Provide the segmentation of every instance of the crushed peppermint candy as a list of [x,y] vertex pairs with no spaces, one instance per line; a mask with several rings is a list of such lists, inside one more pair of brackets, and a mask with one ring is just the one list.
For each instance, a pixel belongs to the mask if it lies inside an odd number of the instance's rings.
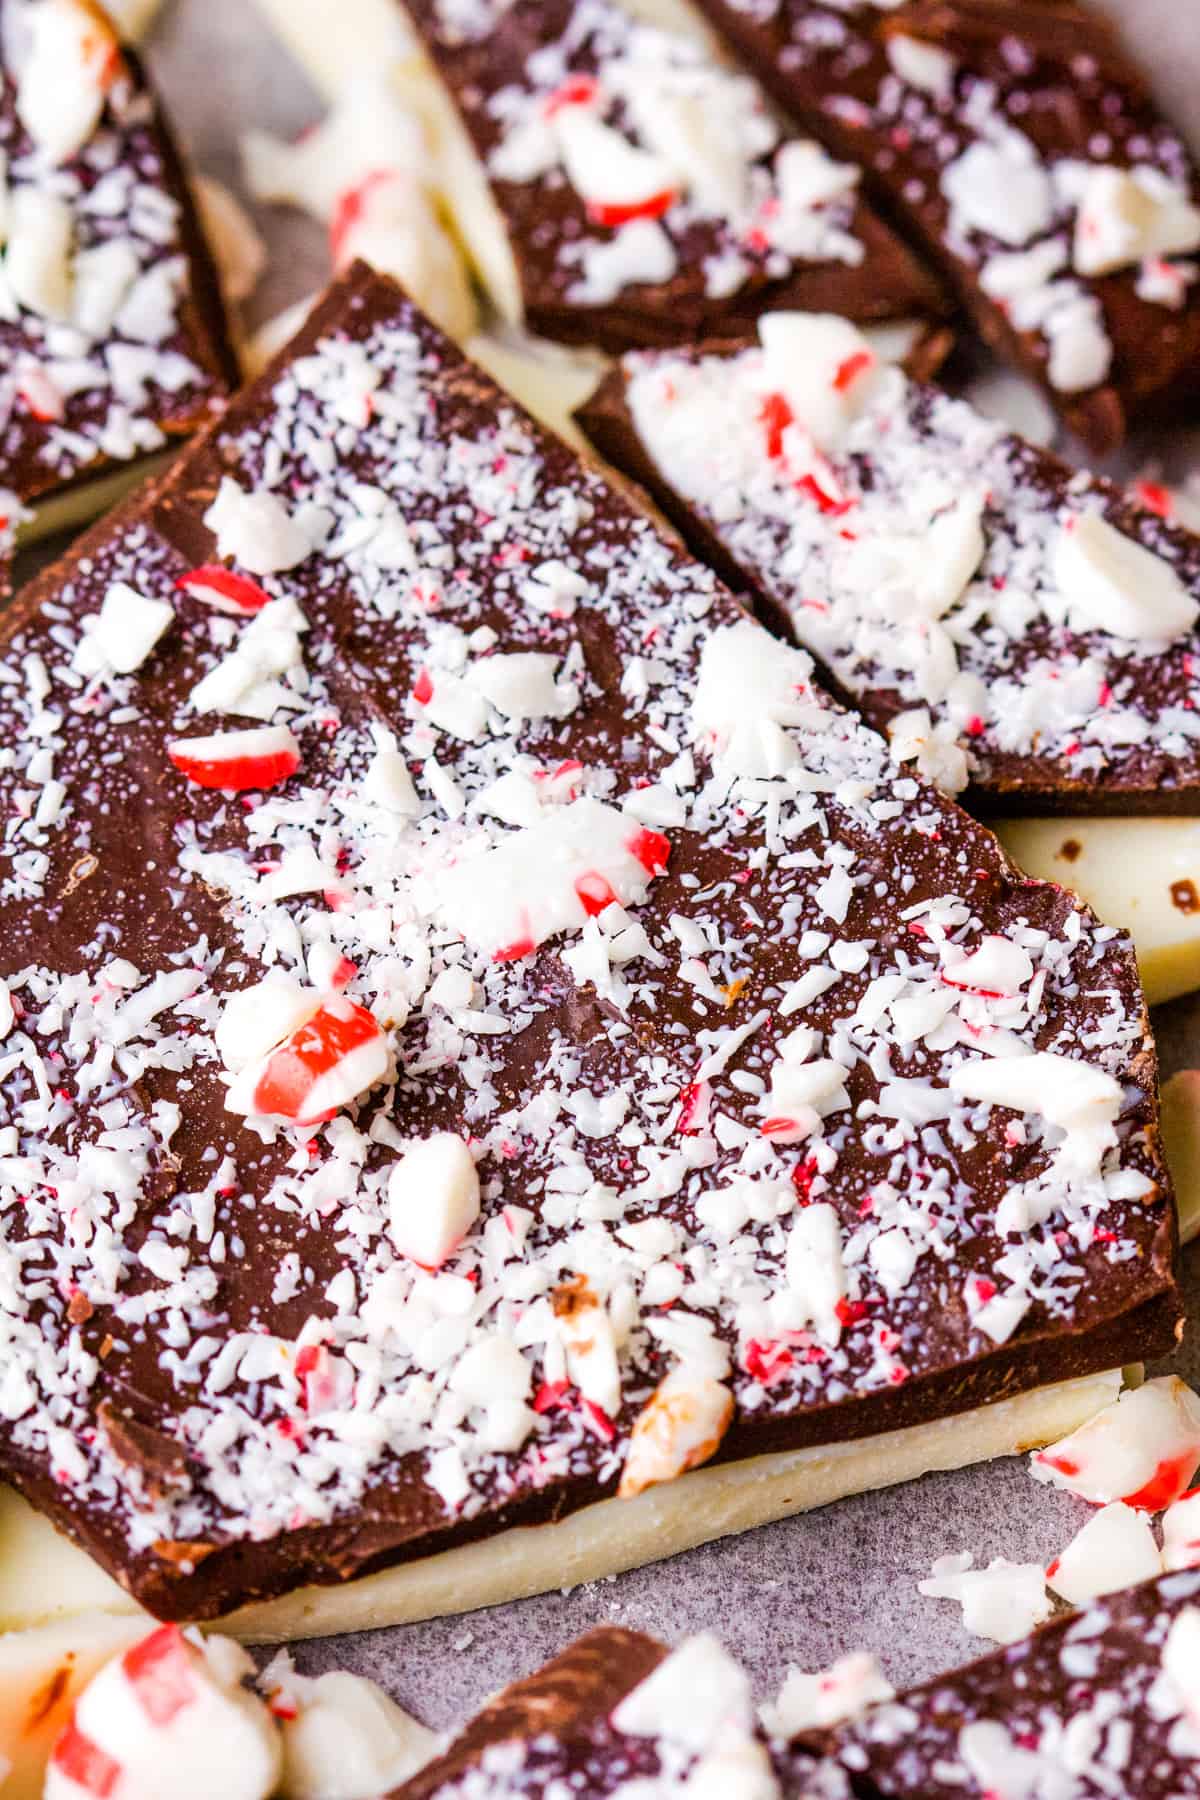
[[866,317],[919,317],[940,309],[936,286],[858,197],[859,170],[808,139],[790,136],[754,79],[717,57],[701,34],[635,17],[613,0],[566,1],[520,13],[492,0],[473,6],[469,20],[455,0],[421,0],[409,14],[481,160],[502,228],[507,230],[527,321],[548,336],[607,345],[704,337],[750,318],[781,294],[798,297],[810,281],[839,292]]
[[1043,0],[1017,6],[894,6],[861,0],[702,0],[701,10],[789,111],[836,155],[859,162],[865,188],[947,272],[984,340],[1040,383],[1068,426],[1099,455],[1119,445],[1132,418],[1191,384],[1200,342],[1200,175],[1181,135],[1161,116],[1147,83],[1100,6],[1075,6],[1068,16]]
[[125,56],[105,12],[88,0],[3,0],[4,95],[0,110],[5,196],[4,302],[0,331],[6,373],[0,388],[0,443],[10,491],[0,497],[0,544],[7,549],[26,506],[110,465],[137,462],[205,422],[236,380],[214,272],[194,217],[193,202],[141,71]]
[[[768,638],[716,581],[472,371],[395,290],[360,269],[320,305],[292,355],[158,491],[153,516],[135,514],[43,581],[6,631],[0,674],[5,1030],[0,1042],[0,1460],[48,1476],[63,1519],[119,1521],[122,1574],[161,1612],[197,1617],[322,1572],[354,1573],[353,1525],[374,1493],[416,1510],[422,1546],[673,1478],[705,1458],[881,1431],[940,1413],[947,1378],[1025,1380],[1027,1333],[1060,1347],[1063,1375],[1109,1366],[1113,1319],[1137,1317],[1127,1353],[1155,1354],[1174,1338],[1171,1229],[1154,1142],[1154,1074],[1132,953],[1062,890],[1021,878],[990,835],[889,756],[883,740],[822,696],[806,653]],[[290,609],[303,670],[269,718],[195,739],[195,695],[266,620]],[[176,618],[133,672],[78,670],[91,618],[119,582]],[[271,595],[248,619],[213,606],[200,578],[229,554]],[[574,608],[545,612],[522,601],[532,570],[574,571]],[[372,424],[347,422],[369,378]]]
[[772,314],[759,321],[762,347],[723,352],[634,352],[581,416],[600,448],[646,481],[692,543],[715,542],[745,582],[891,738],[896,755],[953,793],[970,783],[1007,799],[1065,791],[1074,805],[1105,804],[1112,793],[1184,790],[1200,783],[1200,670],[1196,625],[1200,601],[1200,540],[1156,510],[1005,432],[969,405],[880,365],[866,337],[843,320]]

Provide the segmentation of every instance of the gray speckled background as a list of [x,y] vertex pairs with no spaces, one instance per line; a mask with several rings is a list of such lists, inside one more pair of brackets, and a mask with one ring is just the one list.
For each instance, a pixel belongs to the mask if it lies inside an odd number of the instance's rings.
[[[922,1679],[971,1656],[983,1647],[957,1626],[958,1607],[918,1596],[915,1585],[938,1554],[969,1548],[981,1564],[996,1556],[1045,1562],[1070,1539],[1090,1509],[1033,1482],[1018,1459],[861,1497],[592,1586],[454,1618],[300,1646],[296,1661],[309,1673],[341,1666],[372,1675],[429,1724],[443,1729],[461,1720],[498,1686],[536,1666],[586,1628],[605,1621],[639,1627],[668,1638],[712,1627],[753,1671],[763,1695],[773,1691],[789,1660],[812,1669],[853,1648],[874,1649],[897,1685]],[[291,136],[317,115],[317,102],[287,58],[276,50],[249,0],[168,0],[148,51],[181,137],[201,168],[238,187],[237,133],[252,123]],[[1166,95],[1200,147],[1200,0],[1105,0],[1149,57]],[[275,212],[258,217],[274,255],[251,316],[263,319],[321,283],[326,269],[320,231],[295,215]],[[1163,1008],[1157,1021],[1164,1074],[1200,1058],[1199,999]],[[1187,447],[1158,443],[1141,447],[1133,462],[1167,455],[1176,472]],[[1179,1362],[1180,1372],[1200,1383],[1200,1330]],[[1193,1314],[1200,1321],[1200,1250],[1195,1251],[1188,1288]],[[331,29],[338,29],[336,0],[328,0]]]

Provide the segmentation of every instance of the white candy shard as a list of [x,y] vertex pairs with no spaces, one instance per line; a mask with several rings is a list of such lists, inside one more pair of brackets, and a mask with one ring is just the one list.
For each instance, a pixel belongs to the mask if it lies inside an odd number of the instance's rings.
[[1100,1068],[1051,1052],[1037,1052],[1027,1055],[973,1059],[952,1070],[948,1086],[960,1098],[1042,1116],[1049,1124],[1062,1130],[1066,1136],[1057,1153],[1059,1160],[1082,1172],[1097,1173],[1104,1153],[1116,1143],[1115,1123],[1123,1100],[1121,1084]]
[[1170,1572],[1200,1566],[1200,1490],[1185,1495],[1167,1509],[1162,1519],[1163,1567]]
[[436,1268],[450,1256],[474,1224],[480,1213],[480,1185],[475,1165],[465,1141],[457,1134],[442,1132],[410,1144],[392,1170],[388,1181],[389,1234],[397,1251],[426,1268]]
[[677,189],[676,170],[662,158],[636,147],[618,131],[600,121],[585,107],[567,107],[557,116],[557,133],[564,167],[571,185],[587,203],[594,206],[635,209]]
[[260,982],[230,994],[226,999],[214,1035],[217,1050],[227,1071],[236,1072],[258,1062],[308,1021],[320,1008],[321,996],[314,988],[308,987],[281,973],[273,973]]
[[1089,278],[1152,259],[1200,249],[1200,212],[1186,192],[1157,169],[1145,166],[1131,170],[1109,165],[1091,167],[1080,198],[1075,227],[1072,256],[1076,271]]
[[1200,611],[1200,605],[1184,586],[1172,565],[1119,531],[1096,512],[1069,515],[1058,532],[1052,554],[1052,576],[1067,606],[1067,623],[1079,632],[1099,631],[1143,645],[1167,644],[1193,629]]
[[841,1228],[836,1209],[828,1203],[821,1202],[801,1208],[787,1236],[786,1269],[789,1292],[801,1301],[806,1318],[826,1342],[836,1342],[841,1330],[838,1309],[848,1292]]
[[448,926],[498,961],[516,960],[563,931],[576,930],[612,899],[627,907],[644,899],[652,877],[666,865],[667,841],[610,806],[590,798],[552,809],[538,822],[511,834],[486,852],[453,865],[439,879],[440,910]]
[[854,325],[835,315],[779,311],[762,316],[757,330],[765,355],[767,375],[772,388],[784,396],[798,425],[821,451],[836,451],[856,417],[866,408],[876,392],[882,366],[869,342]]
[[512,1453],[521,1447],[533,1428],[537,1417],[526,1403],[532,1382],[532,1368],[513,1338],[501,1332],[484,1332],[462,1355],[452,1371],[449,1384],[451,1391],[485,1415],[476,1435],[485,1448]]
[[618,1415],[621,1401],[621,1382],[615,1335],[607,1310],[585,1279],[578,1277],[555,1290],[550,1298],[560,1338],[565,1350],[568,1377],[584,1397],[612,1420]]
[[228,1639],[211,1638],[198,1645],[174,1626],[164,1626],[106,1665],[87,1686],[76,1705],[73,1719],[56,1744],[46,1778],[45,1800],[140,1800],[169,1792],[174,1800],[266,1800],[276,1792],[282,1761],[280,1737],[266,1705],[241,1684],[255,1667],[247,1653]]
[[748,620],[720,628],[705,640],[690,712],[694,740],[722,767],[747,778],[777,777],[799,761],[799,748],[784,728],[809,721],[813,712],[812,663],[806,653],[783,645],[758,625]]
[[955,795],[968,785],[970,777],[970,760],[958,741],[958,734],[952,720],[942,719],[935,724],[928,708],[910,708],[888,721],[887,732],[894,759],[900,763],[913,763],[921,775],[948,794]]
[[169,603],[148,599],[125,582],[116,582],[107,591],[101,609],[76,649],[72,667],[87,676],[108,673],[131,674],[141,667],[175,618],[174,609]]
[[894,73],[907,84],[938,99],[948,99],[953,93],[957,66],[954,58],[946,51],[935,45],[901,34],[889,36],[886,42],[888,61]]
[[712,1377],[700,1376],[683,1367],[672,1372],[658,1387],[634,1423],[618,1491],[621,1498],[631,1498],[649,1487],[669,1480],[709,1460],[718,1448],[733,1418],[734,1402],[728,1388]]
[[782,1791],[774,1772],[767,1747],[745,1730],[726,1724],[688,1775],[680,1791],[686,1800],[781,1800]]
[[1011,129],[997,142],[976,141],[942,171],[941,187],[952,209],[952,226],[957,231],[978,231],[1011,246],[1022,247],[1051,226],[1054,209],[1053,182],[1027,137]]
[[282,1800],[369,1800],[407,1781],[431,1760],[441,1740],[397,1705],[378,1685],[366,1678],[337,1670],[312,1679],[295,1674],[284,1652],[263,1673],[259,1683],[270,1696],[279,1721],[283,1745]]
[[949,984],[988,996],[1016,997],[1033,977],[1034,967],[1028,951],[1003,936],[985,935],[976,949],[968,953],[959,946],[948,947],[943,967],[943,980]]
[[746,1733],[752,1726],[753,1716],[750,1685],[746,1675],[711,1634],[702,1634],[686,1640],[618,1703],[611,1717],[616,1730],[631,1736],[657,1738],[702,1755],[727,1725]]
[[954,1600],[962,1605],[964,1628],[978,1636],[1004,1644],[1017,1642],[1050,1616],[1052,1608],[1046,1592],[1044,1571],[1039,1564],[1014,1564],[1002,1558],[994,1559],[986,1569],[973,1569],[971,1553],[943,1556],[934,1562],[930,1578],[918,1583],[918,1591],[928,1597]]
[[23,12],[32,39],[19,74],[16,101],[18,117],[48,162],[56,165],[71,159],[95,133],[110,88],[121,68],[119,45],[104,11],[87,0],[38,0]]
[[826,1669],[810,1674],[791,1666],[775,1701],[759,1709],[762,1722],[772,1737],[788,1739],[803,1730],[825,1729],[859,1715],[872,1705],[893,1699],[895,1692],[873,1654],[858,1652],[842,1657]]
[[1082,1428],[1031,1457],[1031,1472],[1035,1478],[1100,1505],[1117,1500],[1154,1512],[1170,1505],[1185,1492],[1200,1462],[1200,1399],[1176,1376],[1156,1378],[1122,1395]]
[[280,497],[264,489],[248,493],[230,476],[224,476],[216,497],[204,517],[204,523],[216,535],[218,556],[232,559],[251,574],[269,574],[292,568],[307,558],[313,546],[305,530],[290,516]]
[[70,207],[60,196],[31,184],[21,184],[9,197],[7,243],[2,267],[13,297],[20,305],[46,319],[63,322],[71,316],[73,284],[71,258],[74,236],[74,223]]
[[1053,1590],[1072,1605],[1081,1606],[1094,1599],[1159,1575],[1164,1564],[1147,1515],[1116,1501],[1103,1507],[1086,1523],[1046,1571],[1046,1579]]
[[383,810],[399,817],[415,817],[420,811],[420,803],[407,763],[398,748],[394,734],[380,728],[376,735],[377,748],[364,777],[362,788],[363,797]]

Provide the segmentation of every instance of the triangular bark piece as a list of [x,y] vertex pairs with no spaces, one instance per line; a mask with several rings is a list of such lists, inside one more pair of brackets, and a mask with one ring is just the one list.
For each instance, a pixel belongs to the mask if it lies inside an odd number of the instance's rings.
[[630,355],[579,412],[584,427],[605,457],[648,489],[697,552],[736,587],[752,591],[766,620],[815,654],[838,689],[909,758],[952,792],[970,785],[973,798],[990,810],[1021,813],[1168,813],[1200,810],[1200,630],[1200,540],[1105,480],[1082,473],[980,416],[966,401],[881,368],[862,339],[841,322],[793,317],[765,321],[762,345]]
[[1131,422],[1195,400],[1200,338],[1200,290],[1190,255],[1200,247],[1200,177],[1183,139],[1163,118],[1114,28],[1094,6],[1050,0],[902,0],[885,8],[867,0],[699,1],[701,9],[783,107],[835,152],[861,164],[867,189],[955,287],[985,341],[1041,384],[1068,427],[1098,455],[1119,446]]

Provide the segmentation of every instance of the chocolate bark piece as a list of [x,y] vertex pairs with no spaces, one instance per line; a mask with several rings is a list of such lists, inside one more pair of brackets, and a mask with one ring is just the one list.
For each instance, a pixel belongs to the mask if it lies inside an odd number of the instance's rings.
[[887,1703],[838,1729],[832,1740],[832,1759],[862,1800],[935,1800],[1004,1794],[1101,1796],[1117,1792],[1151,1800],[1196,1793],[1195,1643],[1200,1633],[1200,1573],[1190,1571],[1165,1577],[1099,1600],[1081,1613],[1055,1620],[1027,1639]]
[[1133,421],[1194,403],[1200,339],[1200,296],[1190,255],[1200,247],[1200,181],[1186,145],[1161,114],[1112,27],[1093,7],[1070,0],[907,0],[885,7],[861,0],[699,0],[704,13],[742,55],[777,102],[839,155],[861,163],[869,193],[944,273],[990,346],[1040,382],[1068,427],[1097,455],[1117,447]]
[[128,467],[131,478],[146,459],[209,420],[238,381],[214,268],[169,128],[137,57],[119,45],[108,20],[86,0],[3,0],[0,145],[6,159],[9,213],[5,262],[6,302],[0,325],[0,479],[9,531],[27,511],[54,505],[45,523],[88,516],[87,486]]
[[[4,1032],[1,1230],[6,1351],[0,1468],[158,1614],[204,1618],[314,1580],[334,1583],[676,1474],[695,1461],[868,1436],[1169,1349],[1179,1320],[1171,1208],[1157,1142],[1155,1057],[1129,947],[1059,889],[1023,879],[980,825],[888,758],[882,740],[815,690],[807,657],[770,640],[710,574],[500,394],[387,282],[359,266],[319,304],[294,345],[150,491],[106,522],[23,594],[4,623],[0,787],[9,819],[0,936],[12,1018]],[[977,1045],[1025,1051],[1019,1092]]]
[[[789,399],[789,370],[825,354],[781,336],[777,346],[630,354],[576,415],[603,456],[647,488],[693,549],[737,589],[749,589],[767,623],[812,651],[839,692],[949,792],[970,784],[971,803],[996,813],[1192,813],[1200,807],[1196,612],[1200,604],[1200,540],[1103,479],[1084,474],[978,415],[967,402],[870,364],[860,348],[865,397],[852,404],[826,455],[803,427],[823,392]],[[838,399],[834,362],[825,398]]]
[[743,333],[766,306],[837,311],[865,321],[944,317],[948,306],[941,285],[858,195],[858,169],[834,163],[816,144],[797,140],[779,121],[750,77],[721,63],[697,41],[637,19],[613,0],[528,0],[463,9],[439,0],[413,0],[406,10],[484,165],[502,229],[510,241],[526,321],[533,331],[563,342],[619,350]]
[[476,1782],[487,1792],[503,1793],[509,1780],[522,1783],[507,1790],[537,1795],[555,1781],[570,1779],[581,1794],[605,1794],[636,1773],[658,1772],[654,1747],[623,1736],[611,1724],[612,1710],[669,1655],[666,1647],[640,1632],[610,1626],[590,1632],[532,1675],[507,1687],[463,1729],[443,1754],[395,1792],[397,1800],[435,1800]]

